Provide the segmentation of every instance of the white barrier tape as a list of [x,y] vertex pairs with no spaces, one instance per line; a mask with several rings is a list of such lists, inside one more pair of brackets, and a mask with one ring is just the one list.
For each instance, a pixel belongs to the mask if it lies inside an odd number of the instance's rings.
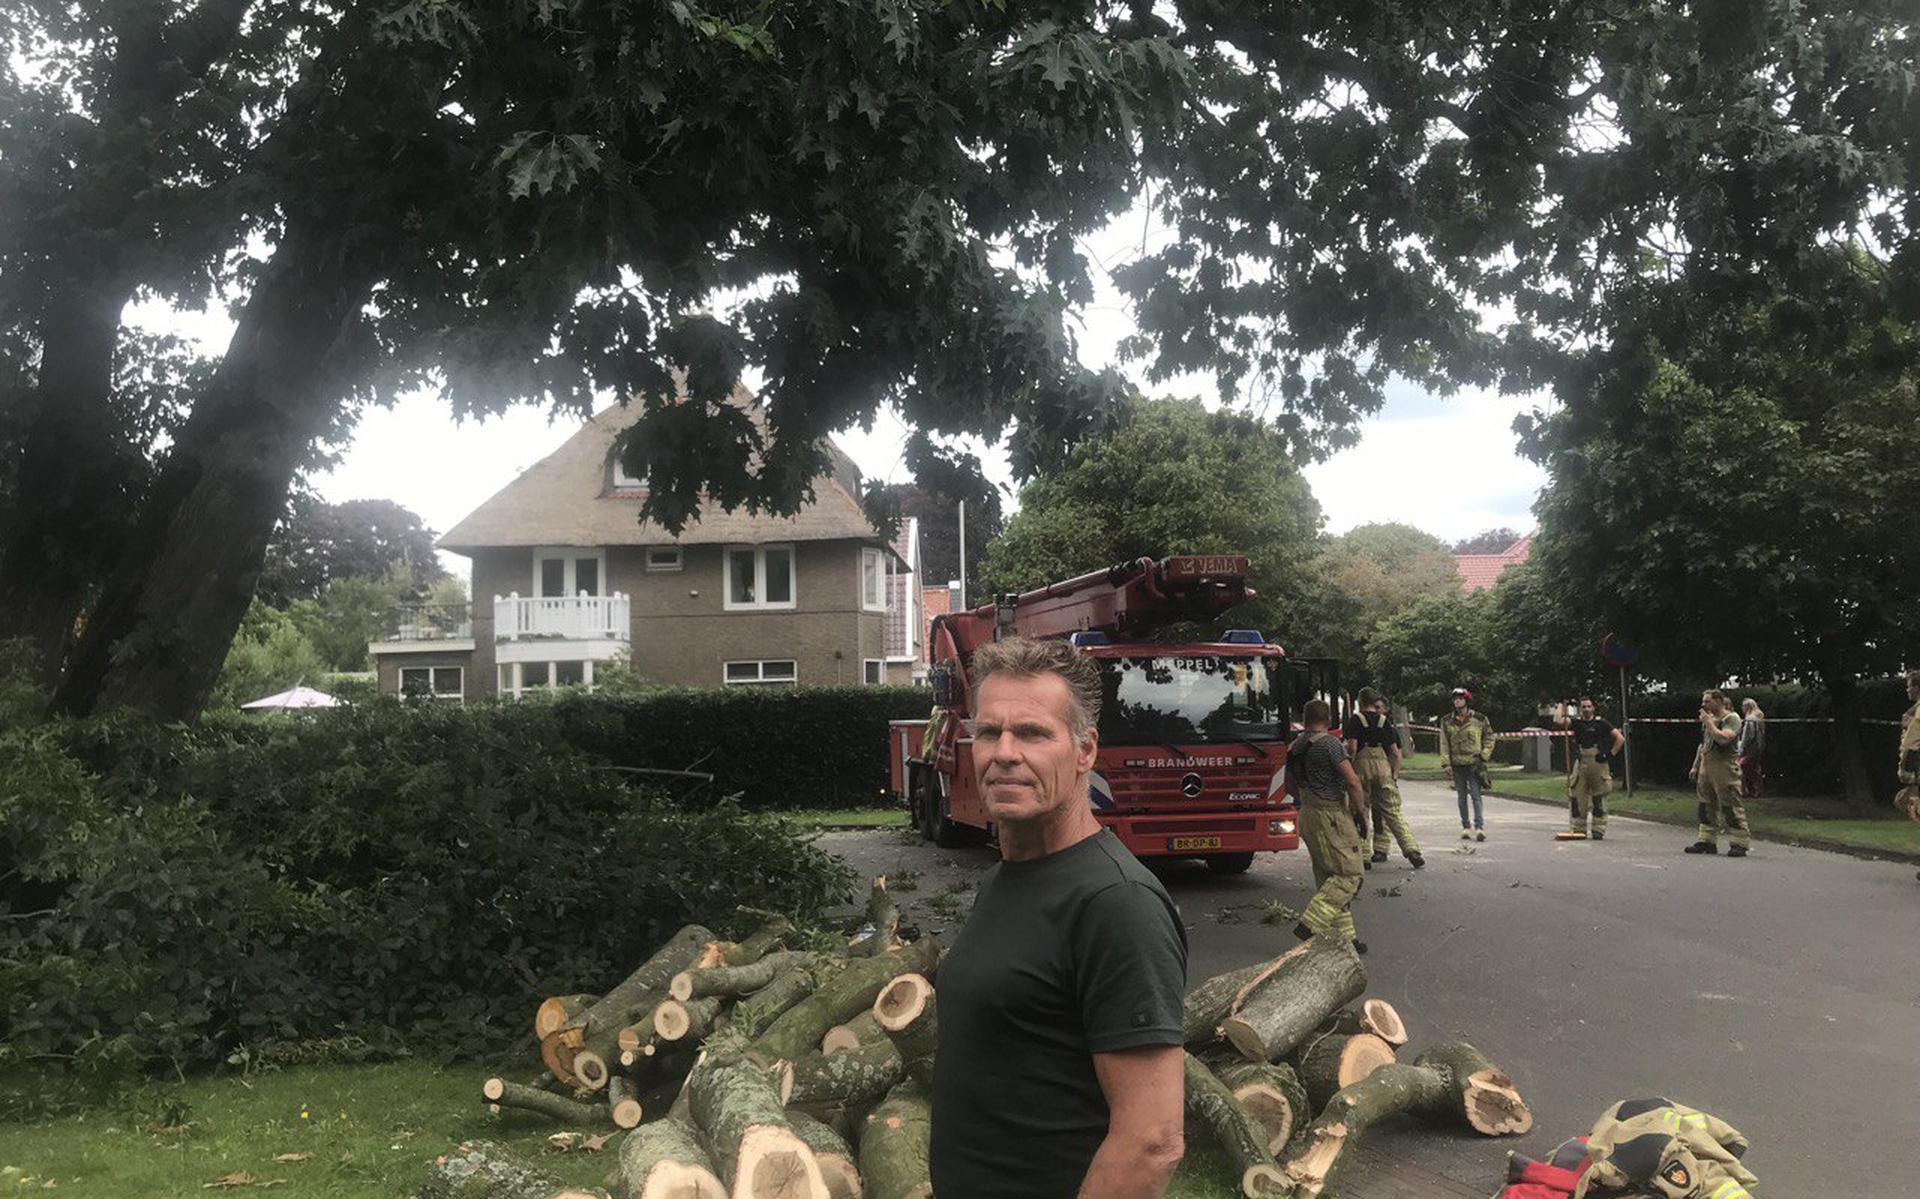
[[[1695,725],[1699,723],[1698,718],[1659,718],[1631,717],[1627,723]],[[1832,724],[1832,718],[1811,718],[1767,717],[1764,722],[1769,725],[1791,723]],[[1901,722],[1896,719],[1874,718],[1858,718],[1857,723],[1898,726]]]

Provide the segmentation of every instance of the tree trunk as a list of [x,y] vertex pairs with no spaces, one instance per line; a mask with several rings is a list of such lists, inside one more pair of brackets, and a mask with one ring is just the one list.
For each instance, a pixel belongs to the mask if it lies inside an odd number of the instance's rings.
[[1248,1197],[1288,1195],[1288,1188],[1268,1146],[1268,1131],[1248,1116],[1226,1084],[1192,1054],[1185,1053],[1185,1109],[1191,1123],[1204,1130],[1221,1146],[1235,1167],[1239,1193]]
[[729,966],[746,966],[757,962],[764,956],[785,945],[795,932],[792,922],[784,916],[777,916],[768,920],[745,940],[732,945],[723,952],[723,964]]
[[41,356],[23,448],[11,528],[0,530],[0,640],[22,636],[32,645],[37,680],[51,695],[87,592],[110,565],[123,537],[138,451],[115,426],[110,402],[113,362],[122,312],[132,291],[116,280],[75,279],[58,293],[40,325]]
[[1358,998],[1366,988],[1366,975],[1350,939],[1321,934],[1279,960],[1272,971],[1255,984],[1235,1012],[1221,1023],[1222,1034],[1250,1060],[1276,1061],[1290,1053],[1320,1027],[1330,1014]]
[[1324,1023],[1320,1031],[1330,1031],[1351,1034],[1364,1032],[1377,1036],[1396,1048],[1407,1043],[1408,1038],[1404,1023],[1395,1008],[1387,1001],[1375,998],[1367,998],[1358,1005],[1335,1013]]
[[1424,1118],[1439,1122],[1461,1122],[1487,1136],[1529,1133],[1533,1125],[1532,1113],[1516,1089],[1512,1080],[1474,1047],[1462,1040],[1432,1046],[1417,1057],[1414,1064],[1435,1071],[1443,1085],[1443,1100],[1426,1105],[1419,1112]]
[[886,952],[898,944],[897,930],[899,922],[899,911],[886,886],[885,875],[874,877],[862,927],[851,940],[847,951],[853,957],[867,957]]
[[561,1183],[502,1145],[490,1141],[479,1140],[465,1142],[430,1165],[428,1178],[415,1193],[414,1199],[550,1199],[566,1192]]
[[895,1086],[879,1106],[867,1116],[860,1138],[859,1161],[868,1194],[874,1199],[930,1199],[933,1194],[929,1168],[930,1112],[928,1096],[918,1084],[906,1080]]
[[1316,1037],[1300,1050],[1293,1064],[1313,1110],[1322,1110],[1336,1093],[1395,1061],[1394,1049],[1379,1038],[1370,1034],[1327,1033]]
[[613,1123],[621,1129],[631,1129],[640,1125],[644,1119],[645,1109],[638,1097],[633,1083],[625,1075],[615,1074],[608,1079],[608,1107]]
[[922,975],[908,974],[893,980],[876,999],[873,1010],[876,1025],[892,1040],[909,1072],[924,1087],[931,1091],[933,1065],[938,1036],[937,997],[933,987]]
[[855,1158],[845,1139],[827,1125],[802,1112],[790,1111],[788,1117],[795,1132],[812,1150],[828,1188],[830,1199],[863,1199],[864,1187]]
[[537,1009],[534,1023],[536,1038],[540,1039],[571,1022],[599,1000],[600,996],[587,994],[553,996],[542,1002]]
[[674,1000],[685,1001],[712,995],[733,996],[747,995],[768,986],[775,977],[787,970],[810,964],[815,958],[811,953],[777,952],[760,956],[752,962],[736,966],[724,965],[683,971],[675,975],[668,985],[668,993]]
[[1863,816],[1873,808],[1871,777],[1866,764],[1860,736],[1858,686],[1855,676],[1843,667],[1822,668],[1822,679],[1831,697],[1832,715],[1832,731],[1843,796],[1850,810]]
[[661,1040],[671,1042],[684,1040],[699,1041],[712,1031],[727,1001],[722,996],[709,996],[684,1003],[670,999],[661,1001],[654,1009],[654,1030]]
[[1221,1081],[1229,1087],[1244,1112],[1266,1130],[1269,1151],[1278,1156],[1313,1115],[1305,1090],[1292,1067],[1282,1064],[1249,1062],[1235,1055],[1221,1054],[1221,1060],[1207,1062]]
[[794,1082],[789,1104],[825,1120],[856,1112],[880,1098],[907,1076],[907,1064],[891,1040],[882,1040],[834,1055],[812,1054],[793,1062]]
[[900,974],[931,972],[938,960],[939,946],[933,938],[927,936],[895,951],[849,961],[836,975],[772,1022],[749,1049],[760,1060],[795,1060],[815,1050],[827,1030],[869,1008],[885,985]]
[[886,1037],[871,1010],[858,1015],[846,1023],[834,1026],[823,1036],[820,1047],[821,1053],[829,1055],[857,1048],[862,1044]]
[[238,327],[214,378],[179,433],[86,626],[55,697],[56,708],[80,716],[105,706],[125,706],[166,721],[197,717],[253,594],[269,535],[283,512],[292,478],[319,438],[339,424],[350,383],[341,376],[346,346],[379,272],[374,264],[350,257],[343,237],[297,226],[290,228],[241,315]]
[[[694,923],[682,927],[632,973],[542,1042],[543,1059],[562,1081],[577,1082],[593,1090],[605,1085],[607,1064],[618,1053],[621,1033],[652,1014],[670,980],[713,939],[711,931]],[[582,1066],[592,1077],[581,1077]]]
[[610,1113],[604,1108],[578,1102],[560,1095],[536,1089],[495,1077],[483,1083],[483,1096],[489,1103],[535,1112],[566,1123],[589,1127],[604,1126],[611,1118]]
[[1273,970],[1279,962],[1305,951],[1306,942],[1281,957],[1265,963],[1258,963],[1215,976],[1197,985],[1186,995],[1183,1006],[1183,1025],[1186,1044],[1190,1046],[1204,1045],[1220,1037],[1220,1023],[1234,1011],[1249,989]]
[[1287,1182],[1298,1199],[1313,1199],[1324,1191],[1332,1177],[1350,1160],[1363,1133],[1372,1123],[1385,1116],[1434,1103],[1444,1094],[1444,1083],[1434,1071],[1417,1066],[1389,1064],[1333,1094],[1318,1118],[1308,1127],[1284,1165]]
[[739,1057],[709,1057],[690,1075],[687,1092],[689,1108],[707,1149],[733,1199],[827,1199],[827,1187],[810,1148],[795,1133],[785,1117],[775,1081],[764,1069]]
[[764,988],[736,1004],[732,1012],[730,1026],[749,1040],[765,1031],[776,1019],[806,998],[816,989],[819,980],[828,968],[825,964],[816,962],[807,966],[786,969]]
[[626,1199],[726,1199],[726,1190],[713,1171],[712,1164],[692,1127],[679,1119],[665,1118],[641,1126],[626,1137],[620,1147],[618,1164],[609,1186]]

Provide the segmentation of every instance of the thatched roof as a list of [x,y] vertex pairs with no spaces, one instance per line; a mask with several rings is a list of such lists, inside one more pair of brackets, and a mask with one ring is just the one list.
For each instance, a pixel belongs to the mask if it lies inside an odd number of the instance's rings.
[[[462,553],[489,547],[744,544],[853,539],[884,546],[885,541],[867,518],[858,499],[861,475],[848,456],[829,440],[830,471],[814,481],[815,499],[789,518],[708,508],[676,538],[660,525],[638,519],[646,491],[615,487],[612,454],[615,437],[638,419],[638,411],[615,404],[591,417],[575,435],[475,509],[439,539],[440,547]],[[759,412],[743,392],[740,399],[758,419]]]

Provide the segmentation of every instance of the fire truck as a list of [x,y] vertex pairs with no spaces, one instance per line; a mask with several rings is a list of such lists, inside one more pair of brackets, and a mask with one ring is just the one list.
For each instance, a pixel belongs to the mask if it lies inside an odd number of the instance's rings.
[[1330,660],[1294,658],[1253,629],[1230,629],[1218,641],[1172,644],[1146,638],[1178,623],[1211,624],[1255,593],[1247,584],[1248,558],[1230,555],[1142,558],[934,619],[927,642],[934,709],[929,719],[891,722],[891,788],[925,838],[945,847],[980,843],[992,832],[976,777],[968,728],[975,696],[968,668],[976,648],[1005,637],[1065,638],[1099,664],[1104,682],[1097,761],[1090,779],[1090,800],[1098,818],[1138,856],[1200,858],[1220,874],[1246,871],[1258,852],[1298,848],[1297,811],[1285,790],[1285,755],[1303,703],[1313,696],[1338,697],[1337,665]]

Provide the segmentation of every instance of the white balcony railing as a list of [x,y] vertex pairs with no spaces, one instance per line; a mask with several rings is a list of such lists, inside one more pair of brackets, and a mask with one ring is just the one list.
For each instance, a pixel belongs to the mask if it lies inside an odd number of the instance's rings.
[[625,642],[630,639],[630,598],[621,592],[606,596],[546,597],[520,597],[516,593],[504,598],[494,597],[494,631],[497,642],[528,639],[611,640]]

